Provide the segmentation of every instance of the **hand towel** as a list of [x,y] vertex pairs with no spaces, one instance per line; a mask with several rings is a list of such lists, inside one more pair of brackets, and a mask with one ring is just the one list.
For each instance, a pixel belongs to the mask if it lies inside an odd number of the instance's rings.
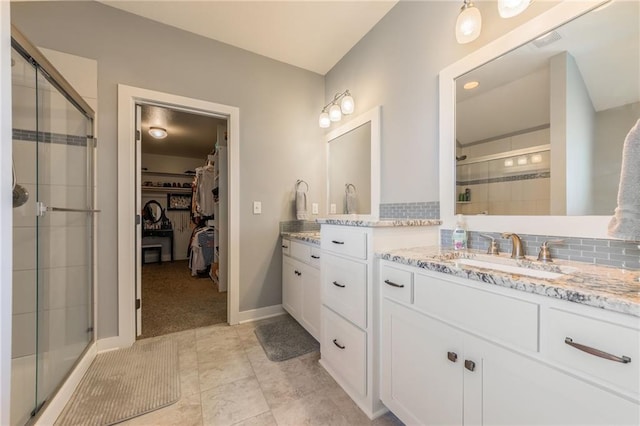
[[[296,206],[296,216],[297,220],[307,220],[309,216],[308,217],[307,204],[307,197],[306,190],[308,190],[308,185],[303,180],[298,180],[296,184],[296,200],[295,198]],[[306,187],[304,189],[302,183]]]
[[623,149],[621,174],[617,199],[618,205],[610,222],[608,228],[608,234],[613,237],[633,241],[640,241],[640,118],[627,135],[625,139]]
[[356,214],[357,206],[357,198],[356,189],[353,184],[346,184],[345,188],[346,206],[346,214]]

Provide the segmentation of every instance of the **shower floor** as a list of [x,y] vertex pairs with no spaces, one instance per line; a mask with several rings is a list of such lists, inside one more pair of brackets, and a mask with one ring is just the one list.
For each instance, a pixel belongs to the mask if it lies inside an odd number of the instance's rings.
[[137,338],[147,338],[226,322],[227,316],[227,293],[219,293],[211,279],[191,276],[188,261],[165,262],[158,264],[144,264],[142,270],[142,335]]

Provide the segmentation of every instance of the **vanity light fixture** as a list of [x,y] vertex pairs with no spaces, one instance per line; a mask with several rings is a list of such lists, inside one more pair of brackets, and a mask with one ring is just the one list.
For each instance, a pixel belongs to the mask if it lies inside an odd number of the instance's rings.
[[466,44],[478,38],[481,30],[482,22],[482,18],[479,10],[475,6],[471,0],[464,0],[464,3],[457,18],[456,25],[456,39],[459,44]]
[[542,161],[542,155],[540,154],[533,154],[531,157],[531,163],[541,163]]
[[319,117],[319,126],[322,128],[329,128],[332,122],[336,122],[341,120],[343,114],[348,115],[353,113],[355,109],[355,102],[348,89],[343,92],[336,94],[331,102],[324,106]]
[[506,159],[504,162],[504,166],[507,167],[512,167],[514,163],[513,164],[513,160],[511,157],[510,159]]
[[167,133],[166,129],[158,127],[150,127],[149,130],[149,134],[154,138],[159,139],[163,139],[167,137]]
[[532,0],[498,0],[498,9],[499,15],[503,18],[508,18],[513,17],[521,13],[528,8]]
[[479,86],[479,82],[477,81],[469,81],[463,85],[463,88],[466,90],[471,90],[476,88]]
[[528,162],[528,160],[526,156],[522,156],[524,157],[519,157],[517,160],[517,165],[526,165]]

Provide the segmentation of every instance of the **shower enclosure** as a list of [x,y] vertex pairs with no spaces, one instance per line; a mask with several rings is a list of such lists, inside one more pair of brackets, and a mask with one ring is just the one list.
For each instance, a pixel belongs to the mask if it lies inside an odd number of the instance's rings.
[[94,169],[95,141],[93,137],[93,111],[41,54],[14,28],[12,32],[12,88],[14,191],[13,230],[13,283],[11,425],[22,425],[30,421],[53,396],[94,340],[93,286],[94,278]]

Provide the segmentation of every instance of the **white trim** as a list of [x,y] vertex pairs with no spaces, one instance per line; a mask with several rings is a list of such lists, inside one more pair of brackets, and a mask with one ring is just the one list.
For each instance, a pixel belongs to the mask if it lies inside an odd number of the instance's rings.
[[239,313],[239,322],[240,324],[259,320],[282,315],[286,313],[283,308],[281,304],[244,311]]
[[65,406],[69,401],[75,390],[95,358],[97,354],[97,346],[95,342],[89,346],[87,351],[58,390],[47,404],[42,412],[37,418],[34,425],[53,425]]
[[326,191],[327,195],[326,210],[327,215],[329,215],[330,202],[329,173],[329,142],[359,127],[368,122],[371,122],[371,156],[370,160],[371,168],[371,202],[370,215],[358,215],[359,218],[368,218],[374,220],[379,218],[381,177],[380,168],[381,123],[381,107],[377,106],[366,112],[363,113],[341,126],[329,132],[325,135],[326,149],[326,164],[327,186]]
[[238,323],[239,301],[239,157],[240,150],[239,123],[239,108],[186,97],[118,84],[118,261],[118,336],[126,347],[135,342],[135,226],[134,221],[135,209],[134,205],[135,199],[134,175],[135,171],[134,133],[135,127],[135,103],[144,103],[165,106],[186,111],[196,111],[225,116],[228,120],[228,146],[229,150],[228,161],[229,184],[228,225],[229,229],[228,248],[228,322],[233,325]]
[[[439,77],[440,119],[439,123],[440,133],[439,156],[440,173],[439,186],[442,227],[452,229],[455,225],[455,143],[455,78],[522,45],[576,17],[585,13],[601,4],[603,0],[587,0],[579,2],[565,1],[522,25],[498,39],[475,51],[441,71]],[[610,216],[497,216],[475,215],[466,217],[467,228],[474,231],[501,232],[507,231],[528,234],[554,235],[572,237],[611,238],[606,233]]]
[[100,353],[107,351],[124,348],[131,346],[131,344],[118,336],[101,339],[96,342],[97,352]]

